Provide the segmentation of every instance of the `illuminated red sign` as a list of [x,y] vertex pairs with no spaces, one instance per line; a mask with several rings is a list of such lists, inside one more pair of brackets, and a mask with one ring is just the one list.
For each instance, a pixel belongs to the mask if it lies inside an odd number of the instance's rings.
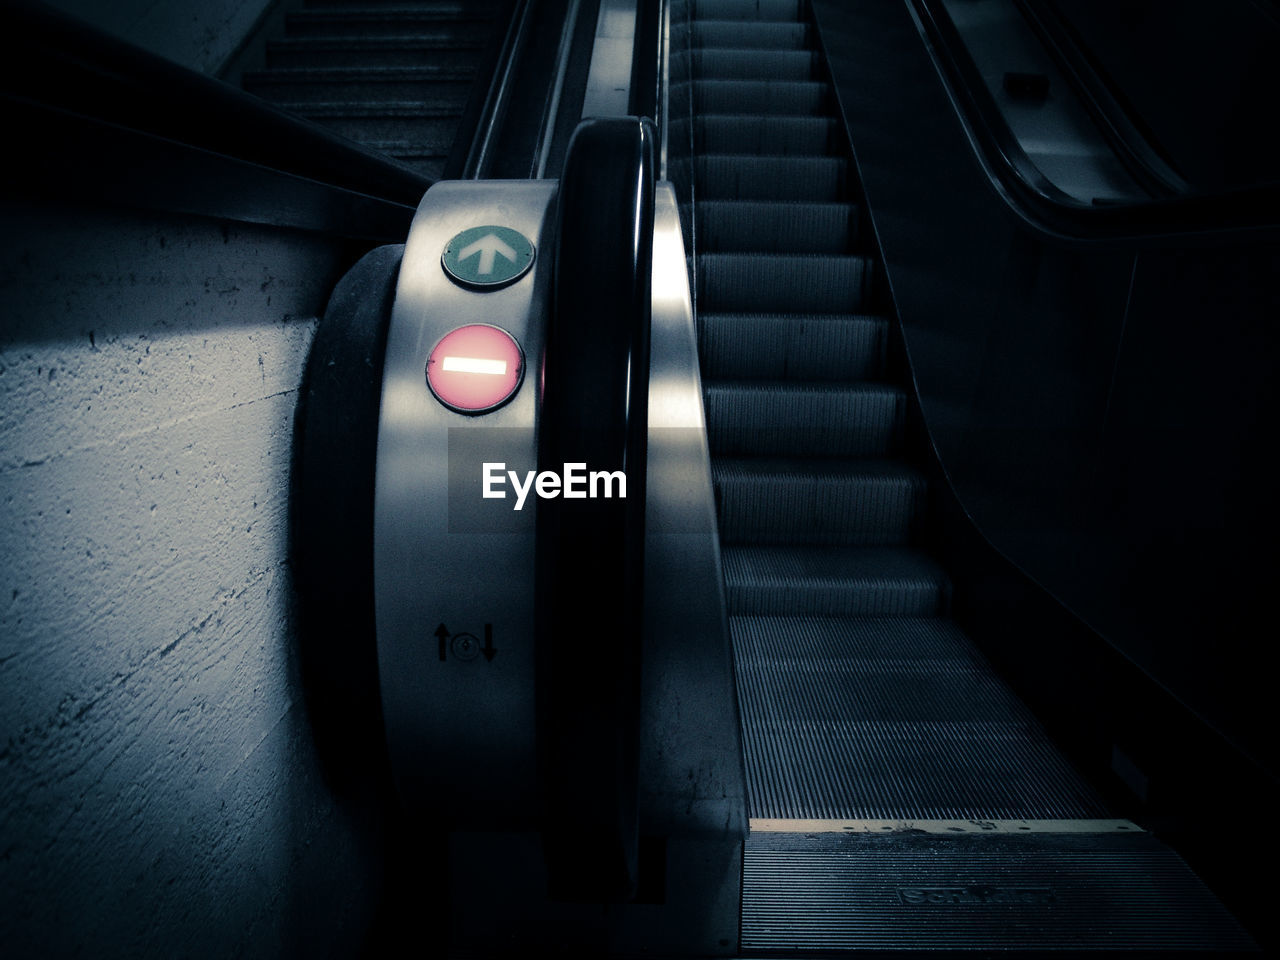
[[455,329],[440,340],[432,351],[427,363],[427,381],[434,395],[447,407],[465,414],[481,414],[501,406],[519,389],[523,376],[523,356],[520,346],[512,336],[498,327],[482,324],[472,324]]

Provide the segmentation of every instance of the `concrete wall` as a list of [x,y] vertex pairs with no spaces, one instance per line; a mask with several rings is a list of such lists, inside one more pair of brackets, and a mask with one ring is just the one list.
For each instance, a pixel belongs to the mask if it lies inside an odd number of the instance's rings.
[[7,956],[273,956],[352,952],[367,928],[377,890],[376,844],[369,824],[335,801],[319,771],[297,675],[287,528],[292,425],[300,377],[314,325],[341,267],[334,244],[304,234],[197,219],[101,210],[87,212],[0,198],[0,952]]
[[220,73],[258,22],[274,4],[273,0],[45,0],[51,5],[121,38],[198,71],[211,75]]

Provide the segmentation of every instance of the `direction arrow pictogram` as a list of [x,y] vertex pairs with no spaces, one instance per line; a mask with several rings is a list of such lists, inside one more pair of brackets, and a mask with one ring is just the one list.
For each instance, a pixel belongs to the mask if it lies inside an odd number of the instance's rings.
[[477,272],[480,276],[492,274],[495,263],[495,256],[499,254],[512,263],[516,262],[517,255],[515,250],[503,241],[495,233],[489,233],[463,248],[458,255],[459,262],[479,254]]

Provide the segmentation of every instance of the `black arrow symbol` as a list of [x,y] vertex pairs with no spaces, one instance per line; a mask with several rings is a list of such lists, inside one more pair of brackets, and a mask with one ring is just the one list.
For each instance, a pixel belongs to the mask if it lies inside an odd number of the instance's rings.
[[442,662],[446,660],[446,642],[450,634],[445,624],[440,623],[434,632],[439,641],[439,658]]
[[484,626],[485,642],[483,653],[487,662],[492,662],[497,652],[493,645],[493,631],[492,624],[486,623]]

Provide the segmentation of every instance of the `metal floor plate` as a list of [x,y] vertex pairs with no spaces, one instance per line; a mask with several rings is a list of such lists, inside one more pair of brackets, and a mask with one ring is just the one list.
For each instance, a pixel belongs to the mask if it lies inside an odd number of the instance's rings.
[[742,948],[746,954],[815,953],[843,950],[1155,951],[1161,953],[1190,951],[1235,952],[1257,948],[1181,858],[1150,835],[925,836],[897,835],[892,837],[756,833],[748,839],[745,855]]

